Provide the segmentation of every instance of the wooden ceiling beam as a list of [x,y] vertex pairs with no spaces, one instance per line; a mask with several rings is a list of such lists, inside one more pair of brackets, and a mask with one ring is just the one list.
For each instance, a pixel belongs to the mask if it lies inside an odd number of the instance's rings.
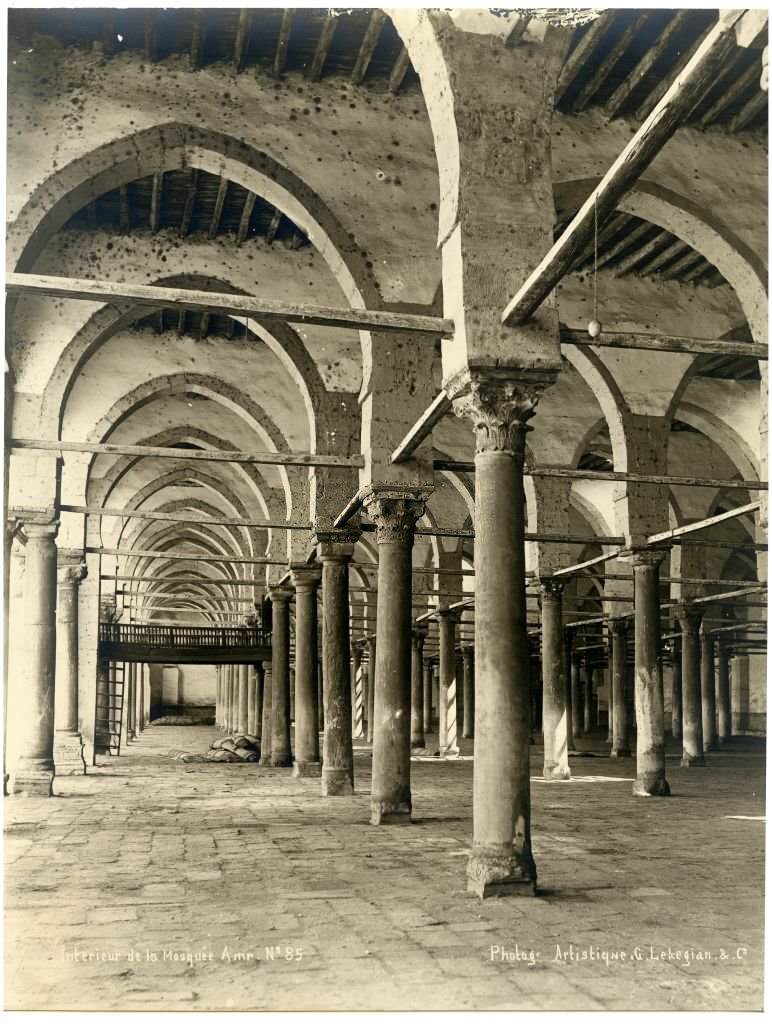
[[588,346],[684,353],[699,355],[703,354],[719,356],[743,356],[764,360],[768,359],[768,347],[764,345],[720,339],[705,339],[666,335],[657,335],[634,332],[604,332],[595,339],[590,338],[585,329],[572,328],[561,326],[560,331],[561,344],[576,344],[582,346]]
[[691,13],[689,10],[680,10],[669,21],[657,39],[655,44],[649,48],[633,69],[608,99],[604,107],[605,112],[610,119],[616,117],[643,80],[662,57],[667,49],[673,36],[683,27]]
[[731,132],[737,132],[744,128],[754,120],[763,110],[767,103],[767,95],[760,87],[735,115],[730,122],[729,127]]
[[755,61],[726,88],[722,88],[717,98],[699,118],[699,125],[704,128],[717,120],[727,109],[733,105],[744,91],[755,81],[758,87],[760,76],[760,69]]
[[365,77],[371,60],[379,40],[382,28],[386,19],[386,15],[382,9],[374,9],[371,13],[367,29],[358,53],[357,59],[351,74],[351,80],[356,85],[361,84]]
[[701,254],[694,250],[689,250],[665,271],[661,275],[663,280],[667,281],[676,279],[695,262],[700,262],[704,259]]
[[219,182],[218,192],[216,198],[211,222],[208,231],[208,239],[215,239],[219,229],[224,205],[227,193],[229,183],[227,177],[221,176]]
[[612,24],[616,11],[606,11],[594,21],[584,33],[573,50],[568,56],[561,71],[555,93],[556,97],[556,105],[558,105],[575,78],[586,58]]
[[274,240],[278,231],[282,218],[282,211],[278,209],[275,209],[270,223],[265,235],[265,239],[268,244],[271,244]]
[[288,8],[282,12],[282,18],[273,65],[273,72],[275,76],[279,76],[285,71],[291,30],[295,11]]
[[[711,23],[697,38],[663,75],[648,95],[643,98],[636,112],[637,117],[641,120],[645,119],[653,109],[667,90],[672,85],[699,47],[712,31],[713,26]],[[716,68],[716,73],[696,97],[691,109],[683,120],[687,120],[693,111],[699,106],[707,92],[713,85],[723,68]],[[735,54],[730,54],[729,61],[733,58]]]
[[245,198],[236,238],[236,244],[241,245],[248,237],[251,219],[257,197],[255,193],[251,192],[247,192]]
[[115,12],[112,10],[105,10],[102,25],[102,40],[103,52],[105,56],[112,56],[115,51],[116,36],[115,27]]
[[211,314],[204,312],[201,316],[199,331],[199,337],[202,341],[207,337],[209,332],[210,318]]
[[158,310],[156,316],[156,333],[161,334],[164,332],[164,310]]
[[597,92],[602,86],[617,63],[626,51],[632,40],[643,28],[649,16],[649,12],[645,12],[629,25],[624,31],[583,87],[571,105],[572,112],[582,112]]
[[[611,215],[605,224],[600,229],[598,233],[598,243],[599,249],[612,237],[623,228],[623,226],[630,220],[629,215],[619,212]],[[593,258],[595,244],[593,238],[582,250],[572,265],[571,269],[575,271],[588,261]]]
[[237,74],[243,69],[245,57],[248,46],[251,23],[251,10],[248,8],[242,8],[239,12],[239,17],[234,47],[234,70]]
[[119,191],[119,216],[120,230],[126,234],[130,233],[130,217],[128,191],[128,185],[121,185]]
[[602,224],[643,173],[694,108],[695,102],[736,49],[735,27],[743,15],[743,10],[722,10],[716,24],[697,49],[687,65],[619,155],[548,253],[534,269],[502,314],[502,323],[509,327],[524,323],[551,293],[573,264],[577,253],[592,241],[596,222]]
[[660,230],[655,237],[634,252],[625,257],[613,268],[613,272],[616,277],[621,277],[630,272],[632,268],[640,263],[661,247],[663,243],[670,244],[666,243],[667,233]]
[[190,57],[190,62],[191,70],[197,70],[201,68],[203,61],[203,53],[205,33],[204,21],[205,13],[202,9],[194,9],[192,13],[192,31]]
[[6,277],[6,291],[11,294],[46,294],[64,298],[109,302],[128,301],[140,307],[159,308],[180,308],[193,311],[205,310],[219,315],[247,317],[269,321],[278,319],[293,323],[306,323],[357,330],[395,331],[435,337],[452,337],[454,330],[454,321],[445,318],[388,310],[372,310],[355,308],[341,309],[266,299],[248,295],[212,292],[190,289],[30,274],[8,273]]
[[663,266],[689,249],[688,245],[679,239],[675,238],[670,244],[656,256],[644,265],[638,268],[637,273],[643,275],[650,275],[657,271]]
[[403,46],[393,66],[389,79],[389,89],[394,95],[399,91],[409,66],[410,66],[410,59],[406,48]]
[[519,16],[515,22],[510,32],[505,41],[506,48],[515,48],[521,41],[531,20],[531,16]]
[[184,309],[180,309],[179,311],[177,327],[177,335],[181,337],[185,334],[186,320],[186,312]]
[[144,51],[145,59],[153,63],[157,59],[156,36],[156,20],[158,16],[157,12],[150,12],[145,15],[144,22]]
[[163,172],[157,172],[153,175],[149,221],[149,226],[152,233],[156,233],[159,229],[160,223],[160,215],[163,186]]
[[86,216],[89,229],[96,230],[98,226],[96,200],[93,200],[86,205]]
[[636,226],[636,227],[607,250],[600,251],[598,257],[598,268],[604,266],[610,262],[648,233],[655,226],[648,222],[644,222]]
[[190,172],[190,176],[186,199],[182,215],[179,231],[180,237],[186,237],[189,232],[196,200],[198,179],[198,169],[192,168]]
[[307,73],[307,78],[313,82],[321,79],[324,67],[332,42],[338,21],[337,15],[332,14],[326,14],[313,58]]

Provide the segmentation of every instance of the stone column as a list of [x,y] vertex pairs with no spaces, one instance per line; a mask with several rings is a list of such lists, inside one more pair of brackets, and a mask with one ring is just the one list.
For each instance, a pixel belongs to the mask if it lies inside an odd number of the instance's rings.
[[432,685],[433,669],[431,660],[428,659],[423,662],[423,727],[424,737],[431,733],[433,725],[432,718]]
[[412,550],[416,520],[423,514],[427,492],[417,489],[393,487],[370,490],[363,502],[365,511],[375,523],[378,549],[378,577],[371,814],[371,824],[410,823],[412,810],[410,779],[411,641]]
[[253,737],[256,737],[257,721],[256,714],[257,710],[256,701],[257,680],[254,665],[247,665],[247,734]]
[[292,765],[292,754],[290,742],[289,669],[289,648],[290,638],[289,603],[293,592],[288,588],[272,588],[269,593],[272,606],[272,674],[271,765],[277,767],[287,767]]
[[456,747],[458,747],[458,737],[463,734],[464,726],[463,691],[463,658],[459,650],[455,654],[455,696],[456,718]]
[[731,697],[729,658],[725,643],[718,640],[718,651],[717,709],[718,715],[718,739],[720,745],[730,741],[732,734]]
[[635,714],[637,734],[636,779],[633,785],[633,794],[641,796],[668,796],[670,792],[665,773],[664,722],[664,697],[662,679],[658,665],[660,641],[659,614],[659,567],[664,557],[663,551],[641,550],[632,552],[630,559],[633,568],[635,611]]
[[474,649],[472,645],[462,647],[463,663],[463,738],[474,738],[475,690],[474,667]]
[[455,627],[459,617],[458,612],[440,608],[438,612],[439,628],[439,679],[440,683],[439,696],[439,747],[441,755],[458,753],[457,736],[457,705],[455,647]]
[[324,726],[322,759],[321,792],[323,796],[343,796],[353,794],[354,790],[350,664],[349,575],[349,567],[357,535],[352,532],[337,531],[317,534],[317,552],[322,565],[323,618],[322,641],[324,688]]
[[594,724],[593,707],[593,668],[588,659],[584,660],[584,712],[583,729],[585,736],[593,731]]
[[127,743],[136,738],[135,708],[135,664],[132,662],[124,662],[123,667],[124,691],[124,698],[126,729],[126,737]]
[[704,751],[714,751],[718,749],[718,741],[716,727],[716,693],[714,659],[713,640],[711,636],[705,633],[704,628],[701,637],[701,680],[702,702],[703,744]]
[[671,662],[672,668],[671,677],[672,681],[671,696],[671,726],[673,739],[680,739],[682,735],[682,666],[681,643],[680,638],[674,638],[672,645],[672,657]]
[[[319,724],[320,732],[324,731],[324,682],[323,659],[320,658],[317,665],[317,703],[319,718]],[[318,636],[317,643],[317,649],[321,647]]]
[[321,777],[319,741],[318,690],[318,648],[317,591],[322,571],[317,567],[304,566],[292,568],[292,580],[296,596],[295,639],[295,761],[293,771],[295,777]]
[[51,796],[54,773],[53,759],[55,692],[57,559],[55,541],[58,522],[50,521],[24,521],[24,532],[27,538],[25,553],[24,603],[22,623],[24,656],[18,667],[19,676],[13,683],[18,688],[16,721],[12,724],[17,736],[17,748],[20,752],[10,787],[13,794],[28,796]]
[[566,691],[564,672],[564,649],[562,618],[562,596],[564,584],[561,579],[542,578],[540,585],[542,644],[542,719],[544,742],[544,778],[552,780],[562,780],[569,779]]
[[572,669],[572,663],[573,659],[572,650],[574,639],[572,630],[563,628],[563,674],[566,689],[565,698],[566,720],[566,733],[569,753],[575,753],[573,720]]
[[86,575],[86,566],[81,552],[60,551],[57,570],[56,649],[54,760],[56,775],[66,775],[85,774],[86,768],[79,725],[78,688],[79,684],[78,667],[78,589],[81,581]]
[[628,699],[626,691],[626,662],[627,658],[626,645],[627,620],[619,618],[613,618],[608,621],[611,640],[610,672],[611,676],[610,687],[612,695],[612,740],[610,758],[631,757],[630,740],[630,724],[628,716]]
[[221,727],[221,713],[222,709],[221,700],[222,696],[221,677],[221,665],[216,665],[216,689],[215,712],[215,727]]
[[236,730],[239,735],[246,735],[249,731],[249,693],[248,664],[241,664],[237,666],[238,680],[238,713]]
[[469,889],[482,897],[515,890],[533,894],[537,875],[530,842],[530,691],[525,582],[525,503],[523,482],[526,424],[544,387],[554,379],[553,374],[516,379],[514,370],[466,372],[454,403],[456,414],[471,419],[476,435],[475,472],[476,652],[476,745],[473,784],[473,846],[467,871]]
[[581,738],[583,734],[582,730],[584,714],[583,686],[580,674],[580,657],[576,654],[572,654],[571,661],[571,688],[572,710],[572,723],[573,739]]
[[413,748],[425,748],[423,693],[423,645],[427,631],[426,627],[414,627],[412,631],[411,672],[411,732],[410,743]]
[[271,766],[272,736],[272,661],[263,661],[263,691],[261,737],[261,750],[260,765]]
[[368,637],[368,664],[367,687],[367,713],[366,717],[367,727],[367,742],[372,744],[374,735],[374,711],[375,689],[376,657],[377,647],[375,635]]
[[259,662],[253,666],[255,674],[256,685],[255,694],[255,737],[262,740],[262,727],[264,696],[264,668],[263,663]]
[[296,681],[295,677],[296,673],[295,666],[294,664],[290,666],[289,673],[289,715],[291,724],[295,722],[295,709]]
[[236,666],[230,664],[226,666],[226,732],[230,735],[235,732],[235,715],[236,699],[235,674]]
[[700,610],[681,605],[676,610],[681,629],[682,671],[682,719],[683,749],[681,767],[705,766],[703,741],[701,681],[700,676],[700,648],[699,629],[702,616]]

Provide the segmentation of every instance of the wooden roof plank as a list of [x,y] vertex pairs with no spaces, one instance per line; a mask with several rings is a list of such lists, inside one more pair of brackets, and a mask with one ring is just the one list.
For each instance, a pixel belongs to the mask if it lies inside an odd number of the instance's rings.
[[363,38],[351,76],[352,82],[357,85],[361,84],[365,77],[374,52],[379,40],[382,29],[386,19],[386,13],[380,9],[374,9],[371,14],[367,29]]

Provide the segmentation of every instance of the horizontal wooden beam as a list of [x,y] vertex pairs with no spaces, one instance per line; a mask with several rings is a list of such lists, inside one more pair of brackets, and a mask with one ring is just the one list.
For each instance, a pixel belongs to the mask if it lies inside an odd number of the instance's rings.
[[590,338],[585,330],[565,327],[560,328],[560,341],[564,344],[572,344],[583,347],[604,347],[622,349],[670,352],[699,355],[744,356],[768,361],[768,347],[764,345],[716,339],[708,339],[626,332],[603,333],[596,338]]
[[[154,550],[123,548],[108,548],[100,546],[87,546],[84,551],[89,554],[109,555],[119,557],[156,558],[191,561],[204,563],[231,564],[251,564],[287,566],[287,559],[279,560],[262,557],[249,558],[229,555],[214,556],[202,554],[198,551],[184,552],[173,552],[161,550]],[[233,581],[224,580],[223,583],[229,584]]]
[[[610,471],[599,471],[558,467],[534,467],[523,472],[525,476],[544,478],[550,477],[582,480],[587,479],[614,482],[623,482],[642,483],[669,486],[694,486],[721,489],[768,490],[768,481],[736,480],[618,472]],[[466,462],[450,460],[434,460],[433,465],[435,470],[440,470],[471,473],[475,471],[474,462]]]
[[619,553],[617,550],[615,553],[601,555],[570,566],[559,569],[550,575],[553,577],[560,577],[572,575],[587,568],[613,559],[617,557]]
[[706,529],[723,522],[757,511],[760,507],[761,501],[756,501],[693,523],[686,524],[667,531],[652,535],[647,538],[647,543],[653,545],[665,541],[669,541],[688,534]]
[[10,294],[54,296],[64,298],[111,303],[128,302],[142,307],[171,308],[258,319],[264,321],[281,321],[356,330],[373,330],[390,332],[427,333],[435,337],[452,337],[454,330],[453,320],[418,314],[362,309],[340,309],[264,299],[254,296],[147,285],[33,274],[10,273],[6,277],[6,291]]
[[407,461],[414,452],[451,408],[451,400],[446,391],[442,390],[411,428],[391,455],[391,463],[396,464]]
[[529,319],[569,270],[577,254],[592,238],[596,221],[601,225],[615,209],[619,201],[635,183],[690,113],[703,91],[736,45],[734,27],[743,14],[742,10],[721,12],[713,29],[708,33],[687,64],[625,147],[567,227],[504,310],[501,322],[512,327]]
[[101,574],[100,579],[104,581],[127,582],[139,582],[174,583],[196,584],[196,586],[234,587],[265,587],[265,580],[222,579],[206,578],[195,576],[160,576],[156,574],[146,575],[118,574]]
[[144,511],[131,511],[120,509],[113,509],[96,506],[79,506],[63,504],[58,507],[63,512],[88,515],[96,518],[113,517],[128,519],[138,519],[187,524],[197,524],[217,526],[242,527],[268,529],[280,529],[290,531],[309,531],[313,528],[310,524],[232,517],[197,517],[175,513]]
[[224,450],[182,449],[145,445],[127,445],[102,443],[73,442],[15,438],[8,441],[8,447],[14,450],[30,450],[72,452],[152,458],[171,458],[191,461],[290,466],[294,465],[314,467],[341,468],[364,468],[364,457],[360,455],[347,456],[284,452],[249,452]]

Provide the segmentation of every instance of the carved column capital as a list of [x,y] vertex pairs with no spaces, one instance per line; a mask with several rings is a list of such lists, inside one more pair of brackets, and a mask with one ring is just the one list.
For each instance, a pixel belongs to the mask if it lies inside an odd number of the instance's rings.
[[372,487],[363,498],[363,507],[376,526],[376,540],[378,544],[389,543],[412,544],[415,523],[425,511],[425,507],[430,491],[422,488],[403,488],[392,486],[388,487]]
[[268,591],[268,595],[271,602],[273,604],[289,602],[293,596],[293,590],[288,587],[271,587]]
[[557,600],[561,599],[566,585],[566,580],[561,577],[552,577],[548,576],[539,578],[540,600],[545,598]]
[[291,580],[296,591],[301,590],[311,590],[316,589],[321,580],[321,568],[317,566],[305,565],[291,567]]
[[617,556],[619,561],[631,564],[634,569],[640,567],[650,567],[654,568],[660,565],[668,552],[662,548],[634,548],[627,551],[621,552]]
[[700,608],[684,603],[674,606],[673,611],[674,616],[678,619],[681,629],[682,636],[696,636],[699,632],[703,614]]
[[362,533],[357,529],[337,529],[326,531],[317,531],[314,536],[314,540],[317,550],[317,555],[322,562],[349,562],[353,556],[355,545]]
[[626,619],[618,617],[610,618],[608,623],[609,633],[612,637],[624,638],[628,629],[628,622]]
[[77,587],[80,583],[87,575],[87,567],[85,563],[81,562],[79,563],[60,563],[57,567],[57,581],[59,585],[71,585]]
[[516,375],[510,370],[485,369],[465,369],[446,384],[446,391],[451,399],[455,415],[470,420],[475,432],[477,454],[499,452],[524,458],[527,421],[533,416],[542,392],[556,380],[556,372],[538,372]]

